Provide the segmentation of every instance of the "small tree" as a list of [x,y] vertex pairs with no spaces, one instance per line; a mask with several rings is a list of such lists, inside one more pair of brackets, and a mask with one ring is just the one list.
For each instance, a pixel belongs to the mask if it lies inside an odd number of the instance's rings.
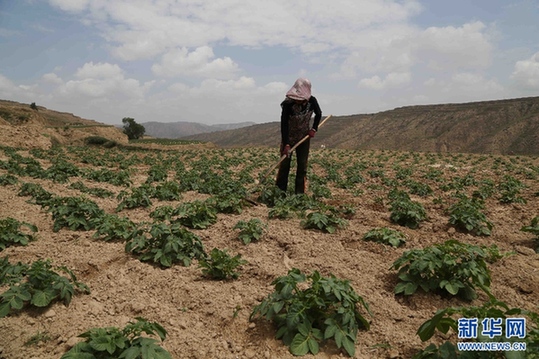
[[122,119],[123,127],[123,132],[127,135],[129,140],[135,139],[137,139],[142,138],[145,132],[145,129],[143,125],[136,123],[136,121],[132,118],[126,117]]
[[38,108],[35,102],[32,102],[30,106],[31,108],[32,109],[38,111]]

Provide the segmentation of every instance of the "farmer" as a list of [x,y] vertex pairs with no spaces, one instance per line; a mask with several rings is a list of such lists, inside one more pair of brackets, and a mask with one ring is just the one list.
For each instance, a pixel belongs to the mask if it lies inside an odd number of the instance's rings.
[[[280,165],[277,177],[276,184],[281,190],[286,191],[288,183],[288,176],[290,171],[291,155],[291,148],[307,135],[310,137],[296,148],[297,164],[295,184],[295,194],[305,193],[307,168],[310,143],[310,138],[314,137],[321,119],[322,113],[317,100],[314,96],[311,96],[311,84],[308,79],[300,78],[296,80],[293,86],[286,94],[286,98],[281,104],[282,111],[281,118],[281,143],[280,148],[281,156],[287,155]],[[316,114],[311,128],[310,123],[313,113]]]

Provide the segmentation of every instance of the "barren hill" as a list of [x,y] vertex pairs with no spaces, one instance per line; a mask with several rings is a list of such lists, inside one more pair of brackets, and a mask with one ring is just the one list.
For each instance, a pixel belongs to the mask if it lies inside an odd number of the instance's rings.
[[179,121],[181,122],[166,123],[158,122],[149,122],[141,123],[145,128],[145,134],[152,137],[173,139],[193,135],[204,133],[212,132],[235,129],[255,124],[254,122],[246,122],[230,124],[224,124],[208,125],[192,122]]
[[54,144],[82,145],[88,137],[96,136],[122,144],[127,144],[127,136],[119,129],[111,125],[106,125],[93,120],[84,119],[69,113],[54,111],[41,106],[33,106],[12,101],[0,100],[0,145],[27,148],[49,148]]
[[[513,99],[457,104],[445,104],[403,107],[374,114],[345,116],[337,116],[330,119],[313,140],[312,146],[324,145],[331,148],[362,149],[378,149],[431,152],[457,152],[507,154],[539,154],[539,97]],[[233,130],[189,136],[183,138],[207,141],[223,147],[248,146],[277,146],[279,142],[279,122],[272,122]]]

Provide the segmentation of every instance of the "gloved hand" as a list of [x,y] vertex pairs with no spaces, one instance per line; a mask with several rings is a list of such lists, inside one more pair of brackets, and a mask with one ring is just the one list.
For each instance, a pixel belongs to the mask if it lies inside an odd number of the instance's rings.
[[281,155],[286,155],[288,157],[292,156],[291,155],[291,146],[288,144],[286,145],[282,148]]
[[315,135],[317,131],[313,128],[309,130],[309,134],[308,132],[310,138],[313,138]]

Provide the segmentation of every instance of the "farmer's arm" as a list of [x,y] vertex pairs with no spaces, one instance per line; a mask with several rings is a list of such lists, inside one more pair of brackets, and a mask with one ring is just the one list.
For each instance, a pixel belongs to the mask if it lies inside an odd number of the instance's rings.
[[322,112],[318,103],[317,99],[313,96],[311,96],[310,101],[313,107],[313,111],[314,109],[315,116],[312,128],[313,128],[317,131],[322,116]]

